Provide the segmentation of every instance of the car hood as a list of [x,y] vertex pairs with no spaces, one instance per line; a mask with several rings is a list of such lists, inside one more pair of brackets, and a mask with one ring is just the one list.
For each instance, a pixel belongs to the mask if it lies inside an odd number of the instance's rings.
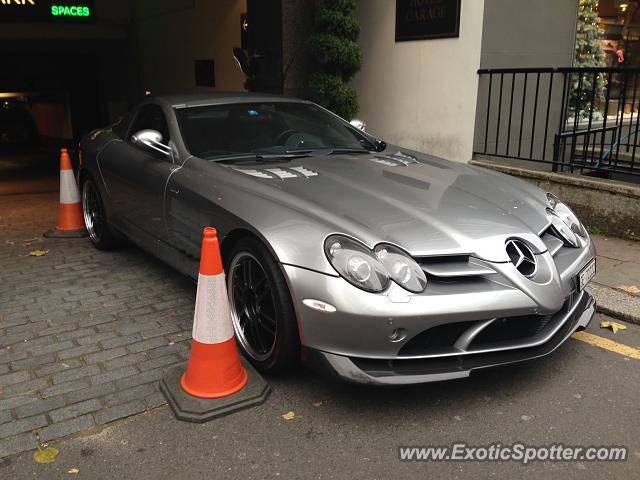
[[547,250],[539,235],[549,223],[545,210],[548,205],[544,192],[522,181],[486,170],[415,153],[388,148],[384,154],[347,154],[303,158],[276,164],[228,165],[241,178],[267,185],[270,199],[300,211],[328,225],[327,233],[342,233],[354,236],[370,246],[383,241],[396,244],[415,256],[469,254],[489,261],[508,262],[504,242],[511,237],[525,238],[539,253]]

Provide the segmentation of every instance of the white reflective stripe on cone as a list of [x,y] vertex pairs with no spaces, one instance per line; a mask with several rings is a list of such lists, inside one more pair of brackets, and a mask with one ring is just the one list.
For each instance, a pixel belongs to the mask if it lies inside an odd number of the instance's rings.
[[80,202],[80,198],[74,175],[72,170],[60,170],[60,203],[67,204],[72,204]]
[[225,275],[223,274],[211,276],[199,274],[196,299],[193,329],[192,335],[195,340],[201,343],[210,344],[215,344],[225,342],[234,336],[234,332],[229,303],[226,290]]

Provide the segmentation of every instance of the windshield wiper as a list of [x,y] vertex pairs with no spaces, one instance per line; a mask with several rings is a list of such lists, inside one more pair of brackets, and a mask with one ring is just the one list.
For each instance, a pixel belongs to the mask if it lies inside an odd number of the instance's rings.
[[320,148],[316,149],[304,149],[288,150],[282,153],[253,153],[233,155],[212,158],[209,160],[218,163],[250,162],[253,161],[268,163],[275,163],[285,161],[290,161],[294,159],[300,158],[321,156],[344,153],[371,153],[369,150],[356,148]]
[[217,163],[230,163],[246,161],[254,161],[268,163],[276,163],[284,161],[289,161],[293,159],[307,156],[309,155],[291,154],[245,154],[241,155],[227,156],[209,159]]
[[319,156],[336,154],[347,153],[371,153],[371,151],[366,149],[358,148],[320,148],[316,149],[311,149],[289,150],[286,151],[287,154],[293,153],[300,154],[306,153],[309,156]]

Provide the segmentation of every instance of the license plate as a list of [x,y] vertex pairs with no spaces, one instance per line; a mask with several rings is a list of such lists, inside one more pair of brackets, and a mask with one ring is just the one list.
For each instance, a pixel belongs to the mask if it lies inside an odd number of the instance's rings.
[[578,275],[578,290],[581,291],[587,284],[596,274],[596,260],[594,259],[582,269]]

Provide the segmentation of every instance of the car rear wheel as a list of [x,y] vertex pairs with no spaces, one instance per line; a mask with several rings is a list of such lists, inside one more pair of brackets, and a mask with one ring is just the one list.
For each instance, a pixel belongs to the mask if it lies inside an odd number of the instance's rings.
[[85,224],[91,241],[96,248],[103,250],[110,250],[118,246],[117,238],[107,222],[104,206],[100,193],[94,181],[90,178],[86,178],[82,184],[82,205]]
[[229,294],[232,318],[237,339],[240,346],[254,366],[263,372],[270,373],[288,369],[296,365],[299,360],[300,345],[295,313],[286,282],[274,258],[263,244],[256,239],[246,238],[238,242],[231,250],[226,267],[227,277],[227,286]]

